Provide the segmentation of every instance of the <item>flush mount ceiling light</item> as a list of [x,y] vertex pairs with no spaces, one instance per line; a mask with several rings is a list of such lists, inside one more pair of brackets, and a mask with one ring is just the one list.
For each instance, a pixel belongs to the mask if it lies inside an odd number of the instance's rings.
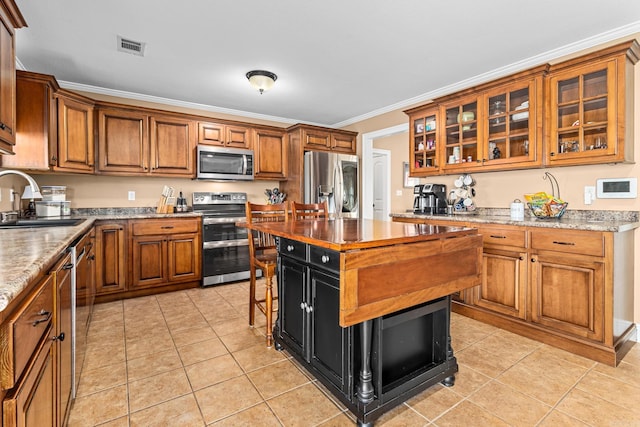
[[261,95],[265,91],[269,90],[274,84],[277,79],[277,75],[269,71],[261,70],[255,70],[247,72],[246,76],[250,83],[252,87],[259,91]]

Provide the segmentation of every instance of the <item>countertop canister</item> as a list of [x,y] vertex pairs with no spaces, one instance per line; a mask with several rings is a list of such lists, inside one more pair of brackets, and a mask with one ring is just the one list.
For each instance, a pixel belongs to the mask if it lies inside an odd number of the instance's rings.
[[511,204],[510,207],[510,216],[512,220],[523,220],[524,218],[524,203],[522,203],[519,199],[515,199]]

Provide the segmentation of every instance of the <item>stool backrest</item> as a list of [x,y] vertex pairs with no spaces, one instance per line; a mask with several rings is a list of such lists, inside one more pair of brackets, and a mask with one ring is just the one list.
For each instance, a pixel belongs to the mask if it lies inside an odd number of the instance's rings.
[[291,203],[292,217],[293,221],[299,220],[312,219],[318,220],[319,219],[328,220],[328,212],[327,205],[326,201],[322,203],[311,203],[307,204],[293,201]]
[[[269,204],[265,205],[246,202],[246,217],[248,223],[267,222],[288,222],[288,205],[286,202],[278,204]],[[252,230],[253,238],[249,239],[250,256],[253,258],[256,251],[263,251],[267,249],[275,249],[275,240],[271,234],[255,230]]]

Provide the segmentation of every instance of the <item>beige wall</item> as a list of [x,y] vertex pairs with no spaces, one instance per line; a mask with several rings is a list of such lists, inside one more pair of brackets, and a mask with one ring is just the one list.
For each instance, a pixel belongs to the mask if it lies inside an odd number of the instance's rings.
[[[640,173],[640,164],[619,164],[485,173],[474,173],[477,194],[476,202],[479,207],[498,207],[507,208],[513,199],[522,198],[524,193],[551,190],[549,182],[543,179],[545,170],[551,172],[558,180],[562,198],[569,202],[569,209],[620,210],[640,211],[640,200],[598,199],[592,205],[586,206],[583,202],[584,185],[594,186],[597,178],[638,177]],[[278,186],[276,181],[256,181],[249,183],[217,183],[196,181],[188,179],[121,177],[71,175],[40,175],[33,173],[41,185],[67,185],[72,207],[110,207],[155,206],[163,185],[169,185],[183,191],[189,202],[193,191],[242,191],[248,193],[250,200],[259,202],[264,200],[264,189]],[[413,200],[412,189],[403,187],[402,176],[402,161],[408,161],[407,134],[380,139],[374,142],[374,147],[391,150],[391,211],[398,212],[411,209]],[[408,122],[407,116],[401,111],[395,111],[350,125],[346,129],[358,131],[360,135]],[[285,127],[289,125],[217,114],[189,109],[165,106],[135,101],[125,101],[132,104],[217,117],[247,121]],[[21,177],[0,177],[0,210],[9,210],[8,191],[12,186],[21,193],[25,183]],[[640,152],[640,66],[635,66],[635,116],[634,143],[636,152]],[[640,323],[640,232],[635,231],[635,263],[638,267],[635,273],[635,321]],[[429,178],[428,182],[443,183],[450,189],[457,175]],[[116,98],[89,94],[92,98],[125,102]],[[127,201],[127,191],[136,191],[136,201]],[[361,152],[361,136],[359,136],[358,151]],[[402,192],[402,196],[396,196],[397,189]]]

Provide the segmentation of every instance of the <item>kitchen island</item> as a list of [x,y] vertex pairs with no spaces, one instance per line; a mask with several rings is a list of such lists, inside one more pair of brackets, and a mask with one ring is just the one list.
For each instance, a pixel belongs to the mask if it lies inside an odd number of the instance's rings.
[[481,283],[482,239],[475,229],[352,219],[338,219],[327,221],[298,221],[286,223],[246,224],[250,228],[268,232],[278,237],[278,314],[274,334],[277,349],[286,349],[356,415],[359,425],[370,425],[383,413],[436,383],[452,385],[458,368],[450,343],[450,294]]

